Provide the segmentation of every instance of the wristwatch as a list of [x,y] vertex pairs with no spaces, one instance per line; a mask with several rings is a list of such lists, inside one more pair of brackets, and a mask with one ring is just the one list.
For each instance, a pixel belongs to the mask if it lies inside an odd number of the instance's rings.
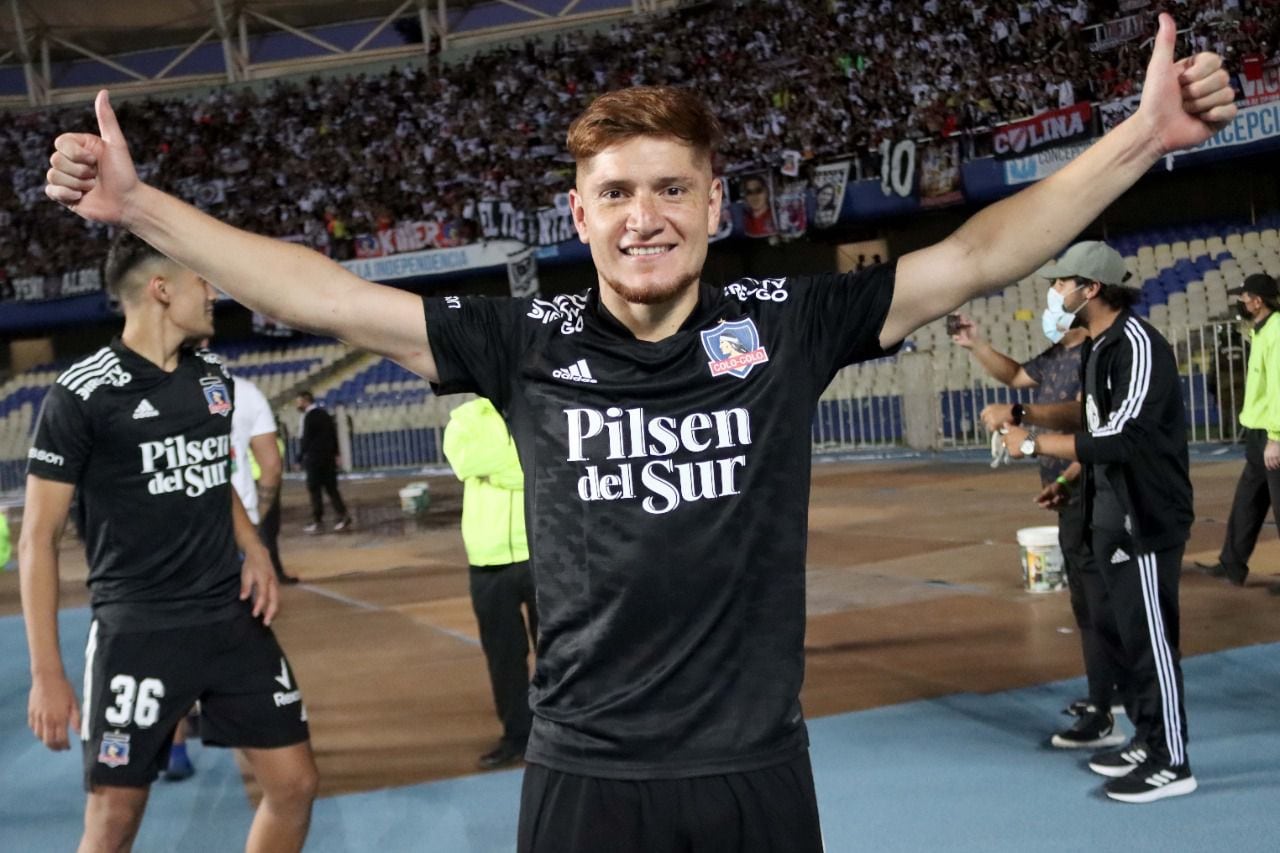
[[1037,457],[1036,436],[1035,431],[1029,433],[1019,446],[1019,451],[1024,457]]
[[1011,421],[1014,426],[1021,426],[1025,413],[1025,409],[1022,403],[1014,403],[1011,408]]

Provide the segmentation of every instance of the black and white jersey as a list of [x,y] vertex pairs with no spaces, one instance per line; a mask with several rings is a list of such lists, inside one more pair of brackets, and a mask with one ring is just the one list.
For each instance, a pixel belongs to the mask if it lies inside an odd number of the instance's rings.
[[89,567],[88,584],[96,617],[117,630],[154,630],[227,618],[239,603],[239,564],[230,514],[231,489],[229,476],[232,382],[215,354],[184,349],[172,374],[126,348],[119,339],[61,373],[44,401],[29,457],[28,472],[37,477],[77,485],[78,520]]
[[443,393],[471,390],[491,399],[508,420],[525,470],[532,567],[536,577],[540,632],[531,699],[536,716],[526,758],[560,771],[615,778],[679,777],[749,770],[789,759],[808,745],[800,705],[805,617],[804,577],[813,411],[821,393],[840,366],[885,355],[877,341],[893,295],[894,270],[881,266],[858,274],[741,280],[722,288],[702,285],[696,310],[675,335],[658,342],[639,341],[601,306],[596,290],[548,299],[425,298],[428,334]]

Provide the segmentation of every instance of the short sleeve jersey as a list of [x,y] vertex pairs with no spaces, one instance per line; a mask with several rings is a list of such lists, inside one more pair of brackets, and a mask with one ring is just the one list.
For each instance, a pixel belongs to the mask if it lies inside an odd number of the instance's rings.
[[260,520],[257,489],[250,459],[250,441],[255,436],[277,433],[277,425],[267,400],[261,391],[250,381],[237,376],[233,377],[235,406],[232,418],[231,437],[232,447],[231,470],[232,484],[252,522],[256,525]]
[[820,394],[841,366],[886,355],[877,342],[892,299],[895,270],[883,265],[857,274],[739,280],[723,288],[701,285],[698,305],[678,332],[659,342],[639,341],[603,307],[595,290],[547,299],[425,298],[428,333],[442,392],[473,391],[492,400],[511,426],[525,473],[531,561],[536,580],[540,633],[531,697],[535,718],[526,758],[564,772],[615,778],[681,777],[750,770],[787,760],[808,746],[800,705],[805,617],[805,561],[813,412]]
[[215,354],[184,349],[174,372],[168,372],[128,349],[118,339],[61,374],[45,399],[29,454],[28,473],[37,477],[76,485],[77,516],[89,566],[88,586],[95,616],[116,631],[149,630],[217,621],[233,614],[239,605],[239,563],[231,522],[230,427],[233,404],[232,383]]
[[[1060,343],[1056,343],[1023,364],[1022,368],[1037,385],[1035,401],[1041,404],[1053,404],[1077,400],[1080,394],[1081,382],[1081,346],[1067,348]],[[1042,484],[1046,485],[1052,482],[1070,466],[1070,461],[1042,455],[1039,459]]]

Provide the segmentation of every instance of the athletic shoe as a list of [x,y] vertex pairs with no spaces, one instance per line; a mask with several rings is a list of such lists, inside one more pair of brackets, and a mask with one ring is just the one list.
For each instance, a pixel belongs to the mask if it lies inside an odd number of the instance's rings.
[[1092,704],[1086,704],[1082,712],[1078,714],[1076,722],[1069,728],[1054,734],[1050,741],[1053,747],[1064,749],[1079,749],[1083,748],[1098,749],[1117,746],[1126,742],[1126,736],[1114,730],[1114,720],[1111,713],[1100,710]]
[[351,527],[353,523],[351,516],[346,516],[339,520],[334,524],[333,529],[336,532],[341,532]]
[[304,534],[313,535],[320,533],[321,529],[320,524],[315,521],[304,526],[303,530]]
[[1202,563],[1197,561],[1194,566],[1212,577],[1226,580],[1234,586],[1244,586],[1249,571],[1247,567],[1229,566],[1221,562],[1210,564]]
[[524,748],[501,740],[494,749],[478,758],[477,765],[484,770],[492,770],[517,763],[523,759]]
[[185,744],[176,744],[171,747],[169,761],[164,773],[165,779],[169,781],[181,781],[191,777],[194,773],[195,769],[189,758]]
[[1089,764],[1090,769],[1099,774],[1114,778],[1120,778],[1128,775],[1137,767],[1147,761],[1149,754],[1144,744],[1130,743],[1117,749],[1098,753],[1091,758]]
[[1165,798],[1193,793],[1199,787],[1187,764],[1175,766],[1153,759],[1145,762],[1123,777],[1114,779],[1104,784],[1104,791],[1109,798],[1124,802],[1145,803]]

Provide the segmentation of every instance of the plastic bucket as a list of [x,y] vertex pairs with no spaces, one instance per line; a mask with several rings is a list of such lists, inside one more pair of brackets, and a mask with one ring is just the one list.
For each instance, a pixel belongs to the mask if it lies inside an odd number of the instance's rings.
[[408,484],[398,491],[402,512],[407,515],[418,515],[425,512],[430,502],[429,484],[422,482]]
[[1017,540],[1020,548],[1025,590],[1037,593],[1050,592],[1062,589],[1066,586],[1063,559],[1058,540],[1058,529],[1055,525],[1019,529],[1017,533]]

